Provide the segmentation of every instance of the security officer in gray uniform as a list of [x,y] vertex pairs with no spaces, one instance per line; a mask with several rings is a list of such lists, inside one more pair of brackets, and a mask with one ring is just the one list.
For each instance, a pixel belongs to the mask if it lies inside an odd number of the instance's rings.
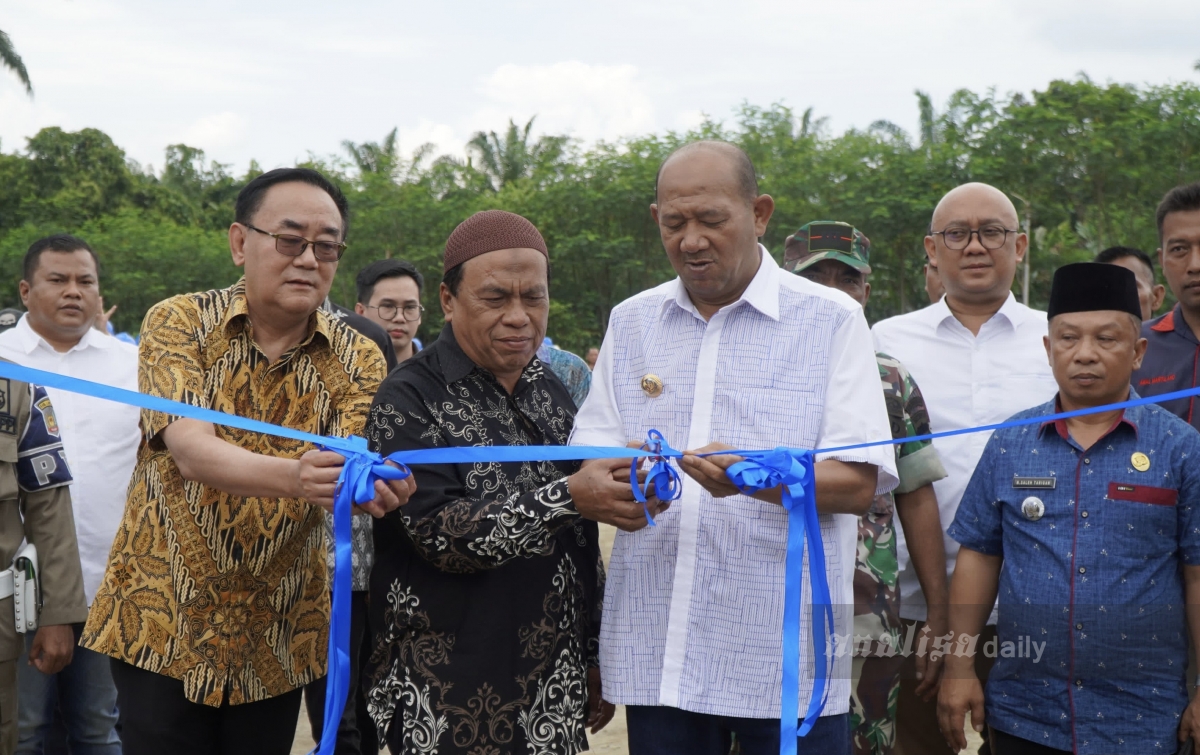
[[[72,479],[51,402],[43,387],[0,377],[0,755],[13,754],[17,740],[17,711],[16,662],[24,641],[18,636],[16,601],[21,601],[22,631],[31,631],[35,620],[37,628],[29,660],[41,673],[55,674],[71,661],[75,642],[71,625],[88,617],[69,489]],[[37,575],[23,559],[18,570],[12,567],[19,548],[26,557],[30,551],[21,548],[23,540],[36,548]],[[27,576],[38,580],[39,588],[21,589]],[[35,611],[34,603],[40,603],[40,612]]]

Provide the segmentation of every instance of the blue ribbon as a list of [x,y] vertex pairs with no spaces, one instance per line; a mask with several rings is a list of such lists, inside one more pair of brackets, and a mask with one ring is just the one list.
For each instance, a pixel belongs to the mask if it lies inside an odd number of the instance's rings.
[[[816,506],[813,453],[780,447],[772,451],[736,452],[746,459],[729,466],[726,476],[746,495],[781,487],[783,507],[788,511],[788,533],[785,569],[785,594],[782,639],[782,673],[780,739],[780,755],[796,755],[798,736],[805,736],[816,723],[827,700],[829,688],[827,642],[834,625],[831,595],[825,571],[825,558]],[[814,677],[808,708],[802,723],[798,727],[799,707],[800,627],[804,548],[808,548],[811,592]]]
[[[350,518],[352,505],[374,499],[374,481],[402,479],[410,474],[407,464],[520,462],[649,457],[653,462],[644,487],[637,486],[635,465],[631,465],[631,483],[635,497],[642,503],[649,523],[654,524],[646,503],[650,489],[663,501],[680,497],[681,479],[667,460],[684,456],[669,446],[659,432],[651,430],[643,449],[589,446],[545,446],[455,447],[395,452],[386,459],[368,449],[365,439],[326,437],[157,397],[0,361],[0,376],[224,426],[303,441],[342,454],[346,460],[339,478],[334,507],[335,565],[331,593],[331,629],[329,635],[329,675],[321,743],[314,753],[331,755],[348,690],[349,673],[349,599],[351,584]],[[1079,410],[899,439],[893,439],[811,451],[795,449],[717,451],[700,455],[739,455],[745,459],[727,469],[727,476],[745,493],[782,487],[783,504],[789,515],[783,637],[783,684],[781,706],[781,755],[794,755],[798,737],[809,733],[828,697],[828,654],[826,650],[833,624],[832,603],[824,568],[824,551],[816,509],[813,455],[910,442],[1036,424],[1200,395],[1200,387]],[[814,682],[804,722],[799,724],[799,628],[802,567],[805,545],[808,549],[813,610]]]
[[598,447],[544,447],[540,446],[426,449],[393,453],[387,459],[369,450],[365,439],[355,436],[344,438],[323,436],[159,397],[27,367],[0,360],[0,377],[21,381],[214,424],[306,442],[343,455],[345,459],[337,484],[334,505],[334,570],[331,582],[331,614],[328,641],[328,671],[321,741],[314,751],[315,755],[332,755],[336,744],[336,735],[349,691],[350,665],[349,657],[350,597],[352,586],[351,518],[353,505],[367,503],[375,498],[374,484],[376,480],[398,480],[409,476],[408,464],[597,459],[602,458],[634,458],[651,455],[647,451]]
[[[364,438],[352,436],[346,439],[350,448],[339,445],[338,452],[346,456],[336,488],[333,513],[335,566],[331,586],[331,618],[328,639],[328,664],[322,732],[320,742],[313,752],[319,755],[332,755],[336,746],[337,734],[348,695],[351,672],[349,655],[352,578],[351,511],[353,504],[366,504],[375,498],[375,480],[402,480],[412,474],[405,465],[391,466],[378,454],[370,451]],[[323,442],[323,447],[329,450],[330,446]]]
[[630,464],[630,483],[635,499],[642,505],[645,517],[649,526],[657,526],[649,509],[647,494],[652,494],[662,501],[678,500],[682,492],[682,483],[679,475],[667,459],[681,457],[683,453],[670,447],[658,430],[652,428],[648,433],[648,438],[641,448],[649,454],[652,465],[647,474],[644,486],[639,486],[637,479],[638,464]]

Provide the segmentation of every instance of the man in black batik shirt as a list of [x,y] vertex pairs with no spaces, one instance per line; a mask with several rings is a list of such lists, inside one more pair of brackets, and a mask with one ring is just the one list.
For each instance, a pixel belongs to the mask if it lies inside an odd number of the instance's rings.
[[[572,755],[586,747],[585,727],[596,731],[610,720],[614,708],[602,701],[597,652],[604,574],[598,542],[597,520],[630,530],[645,526],[645,517],[629,486],[628,459],[588,462],[475,463],[413,466],[418,491],[407,505],[379,523],[375,531],[377,558],[371,582],[371,621],[375,639],[367,707],[392,753],[537,753]],[[437,341],[390,374],[375,399],[367,429],[373,448],[384,454],[418,448],[565,444],[574,422],[574,404],[562,382],[534,356],[547,326],[549,262],[544,240],[530,221],[510,213],[487,210],[464,221],[447,240],[441,301],[447,324]]]

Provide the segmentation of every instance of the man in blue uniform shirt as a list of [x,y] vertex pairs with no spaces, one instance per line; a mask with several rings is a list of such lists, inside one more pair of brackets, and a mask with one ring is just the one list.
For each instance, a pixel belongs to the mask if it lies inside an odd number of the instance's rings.
[[[962,545],[951,586],[950,633],[938,718],[952,749],[964,748],[963,721],[968,709],[976,731],[987,725],[995,755],[1073,753],[1175,753],[1183,738],[1200,735],[1200,703],[1189,705],[1185,680],[1189,631],[1194,644],[1200,637],[1200,433],[1163,408],[1147,405],[998,430],[990,439],[948,533]],[[1129,378],[1145,354],[1136,278],[1129,270],[1112,265],[1081,263],[1060,267],[1053,280],[1046,347],[1059,391],[1055,401],[1015,415],[1022,418],[1096,407],[1136,397]],[[972,667],[975,651],[998,655],[984,692]],[[998,595],[997,642],[973,646]]]
[[[1146,358],[1133,375],[1133,384],[1142,395],[1151,396],[1183,390],[1200,385],[1200,315],[1200,182],[1174,188],[1166,194],[1156,210],[1156,219],[1161,245],[1159,251],[1164,277],[1177,301],[1171,311],[1144,324],[1142,332],[1148,343]],[[1165,401],[1162,406],[1200,430],[1200,419],[1195,396]]]

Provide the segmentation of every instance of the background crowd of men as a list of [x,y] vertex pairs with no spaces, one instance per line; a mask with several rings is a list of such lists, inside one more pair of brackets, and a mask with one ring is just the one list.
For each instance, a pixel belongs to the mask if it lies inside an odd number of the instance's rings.
[[[815,455],[815,487],[836,637],[849,638],[853,653],[834,652],[822,717],[798,743],[799,753],[943,753],[965,748],[966,714],[990,753],[1170,753],[1200,732],[1200,704],[1189,704],[1188,649],[1200,643],[1200,421],[1193,396],[930,440],[926,434],[1080,410],[1197,387],[1200,344],[1200,182],[1169,191],[1156,211],[1161,247],[1154,256],[1123,246],[1056,272],[1048,313],[1017,303],[1010,289],[1029,242],[1004,191],[977,182],[952,189],[933,209],[925,242],[928,307],[868,326],[870,239],[848,222],[813,220],[787,238],[781,267],[760,241],[775,209],[746,154],[725,142],[685,144],[661,164],[651,213],[677,277],[615,307],[602,345],[580,358],[548,343],[552,252],[529,219],[494,209],[466,218],[447,239],[438,297],[445,327],[422,349],[424,276],[408,262],[384,258],[358,271],[353,310],[327,298],[350,229],[350,208],[338,188],[312,169],[277,169],[254,178],[238,195],[228,243],[243,277],[228,289],[175,295],[147,312],[136,347],[105,333],[98,254],[76,236],[53,235],[30,246],[19,286],[26,312],[0,338],[0,359],[329,436],[365,435],[374,451],[517,445],[642,446],[651,427],[685,451],[679,498],[639,503],[629,482],[647,471],[629,459],[413,465],[411,478],[378,483],[352,524],[351,694],[337,731],[336,753],[575,754],[624,704],[632,755],[771,753],[779,751],[786,514],[778,488],[747,495],[729,481],[734,448],[840,449]],[[24,539],[38,548],[42,608],[37,630],[14,632],[12,572],[0,572],[0,753],[289,753],[303,697],[315,739],[323,733],[334,489],[344,458],[299,442],[0,379],[0,567],[8,568]],[[801,712],[815,677],[811,636],[801,634]],[[619,529],[607,568],[599,547],[599,523]],[[1168,287],[1177,304],[1156,319]]]

